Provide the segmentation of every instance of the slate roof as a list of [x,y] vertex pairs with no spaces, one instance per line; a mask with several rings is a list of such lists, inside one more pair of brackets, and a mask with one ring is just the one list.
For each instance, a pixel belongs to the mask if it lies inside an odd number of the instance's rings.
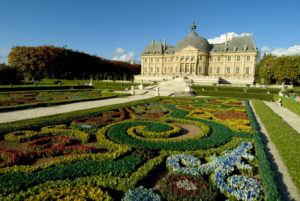
[[257,49],[251,36],[238,36],[234,37],[226,43],[214,44],[209,44],[207,40],[204,38],[200,36],[198,36],[195,32],[191,32],[188,36],[182,39],[178,42],[177,46],[173,46],[167,45],[166,45],[165,49],[162,42],[157,42],[151,41],[142,53],[142,55],[146,55],[167,54],[173,54],[188,46],[191,46],[196,48],[197,49],[202,52],[240,52],[253,51],[257,50]]

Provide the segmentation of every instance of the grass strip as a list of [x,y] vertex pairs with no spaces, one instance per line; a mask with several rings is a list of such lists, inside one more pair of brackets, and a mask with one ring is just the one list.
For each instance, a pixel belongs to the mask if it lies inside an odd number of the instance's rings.
[[286,107],[288,109],[296,114],[300,116],[300,102],[298,102],[289,98],[284,97],[280,96],[282,97],[279,97],[279,95],[274,95],[274,100],[279,100],[279,98],[281,98],[282,102],[282,106]]
[[299,133],[292,128],[276,114],[266,105],[262,101],[258,100],[251,100],[257,113],[261,119],[267,130],[273,143],[274,143],[292,178],[292,179],[298,190],[300,193],[300,157],[299,153],[300,149],[300,137]]

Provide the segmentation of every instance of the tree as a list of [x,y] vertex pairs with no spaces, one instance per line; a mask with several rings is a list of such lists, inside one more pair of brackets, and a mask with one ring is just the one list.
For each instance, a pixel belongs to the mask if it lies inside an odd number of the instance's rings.
[[5,64],[0,64],[0,84],[5,84],[3,85],[11,84],[15,84],[19,82],[22,79],[19,75],[18,77],[18,72],[16,67],[12,67]]

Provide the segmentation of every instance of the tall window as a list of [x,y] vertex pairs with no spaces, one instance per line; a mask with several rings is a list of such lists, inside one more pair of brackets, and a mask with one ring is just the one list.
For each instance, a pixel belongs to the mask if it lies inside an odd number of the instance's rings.
[[153,71],[153,67],[151,67],[150,70],[151,74]]
[[209,67],[209,73],[212,73],[212,67]]
[[165,63],[167,60],[167,58],[165,58]]
[[219,55],[217,59],[219,62],[221,58]]
[[250,59],[250,56],[247,56],[247,61],[251,60]]
[[213,57],[210,57],[210,61],[214,60],[213,59]]
[[221,73],[220,72],[220,67],[217,67],[217,74]]
[[157,72],[159,72],[159,67],[157,67]]
[[239,67],[236,67],[236,74],[239,74]]
[[164,73],[166,73],[167,69],[168,68],[164,67]]
[[158,57],[156,61],[159,62],[159,58]]
[[173,68],[173,67],[170,67],[170,71],[172,74]]
[[230,67],[227,67],[227,74],[230,74]]
[[199,71],[201,74],[202,70],[202,66],[199,67]]
[[147,71],[147,67],[145,67],[144,70],[145,74]]
[[144,62],[147,62],[147,59],[144,59]]
[[231,56],[226,57],[228,58],[228,61],[231,61]]
[[240,61],[240,56],[237,56],[237,61]]
[[184,64],[182,62],[180,65],[180,72],[184,72]]
[[199,59],[202,60],[202,56],[201,55]]
[[246,67],[246,72],[244,73],[249,74],[249,67]]
[[153,62],[153,58],[151,58],[151,62]]

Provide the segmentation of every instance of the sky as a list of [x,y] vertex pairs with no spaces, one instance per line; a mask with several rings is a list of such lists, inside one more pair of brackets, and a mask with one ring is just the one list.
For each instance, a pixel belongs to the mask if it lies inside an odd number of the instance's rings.
[[7,56],[13,46],[31,46],[52,45],[85,52],[92,55],[97,55],[106,59],[123,60],[139,62],[141,53],[151,41],[162,41],[165,37],[169,45],[176,46],[179,40],[188,35],[190,31],[190,26],[194,20],[197,26],[196,32],[201,36],[206,38],[210,43],[219,43],[224,41],[227,32],[229,37],[245,34],[251,34],[260,52],[272,53],[276,55],[287,55],[300,54],[300,0],[278,1],[274,0],[143,0],[27,0],[0,0],[0,63],[7,62]]

